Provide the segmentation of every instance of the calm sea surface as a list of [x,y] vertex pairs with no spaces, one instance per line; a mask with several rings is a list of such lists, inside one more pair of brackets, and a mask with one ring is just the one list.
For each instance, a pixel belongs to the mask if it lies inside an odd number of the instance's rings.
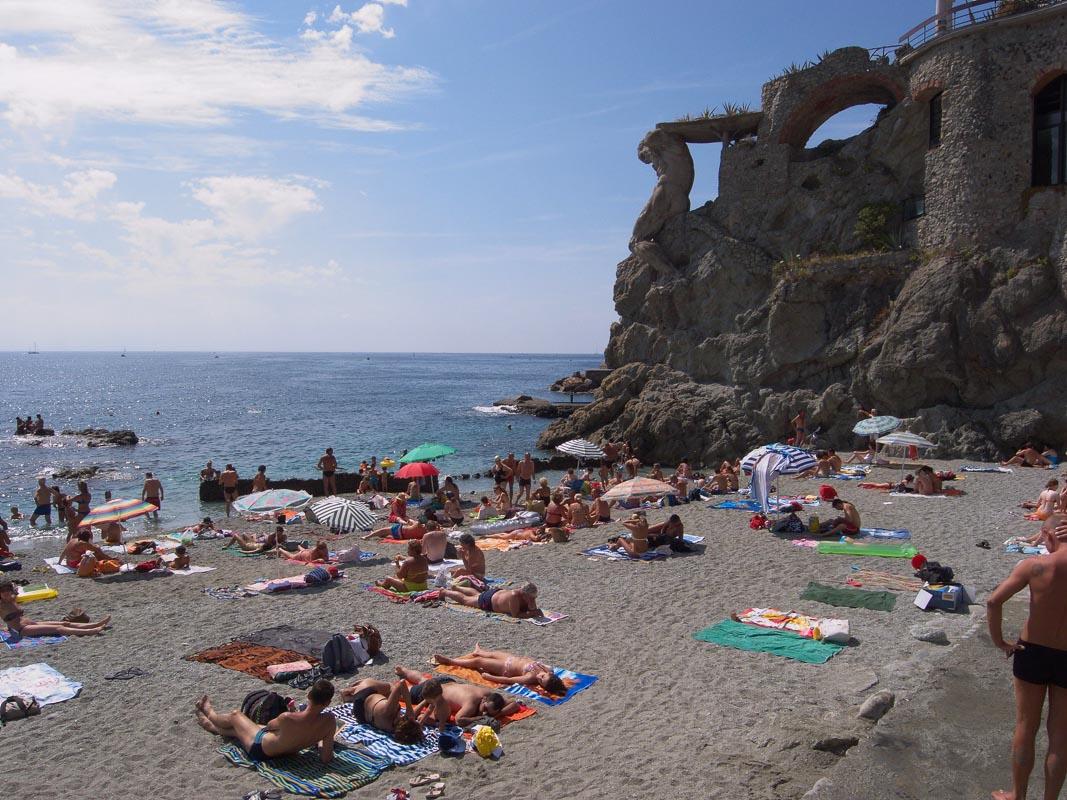
[[[36,479],[64,467],[95,465],[103,472],[89,482],[95,507],[109,488],[116,498],[139,497],[145,470],[162,479],[166,494],[161,522],[163,529],[223,513],[221,505],[199,503],[197,474],[209,458],[219,468],[231,461],[242,477],[252,477],[258,464],[266,464],[268,478],[317,477],[314,467],[325,447],[332,446],[343,470],[355,470],[363,458],[394,456],[427,440],[451,444],[458,453],[435,462],[443,474],[483,472],[495,455],[532,449],[546,421],[531,417],[499,414],[488,408],[494,400],[522,393],[550,399],[549,384],[560,376],[600,365],[601,355],[303,354],[115,353],[0,353],[0,371],[6,387],[0,399],[0,511],[5,519],[12,504],[29,516]],[[91,449],[68,437],[45,438],[39,447],[13,436],[16,416],[39,413],[54,430],[86,428],[133,429],[142,440],[136,447]],[[24,522],[10,531],[15,538],[31,534]],[[76,493],[75,481],[59,481],[65,492]],[[486,483],[470,481],[463,490],[481,488]]]

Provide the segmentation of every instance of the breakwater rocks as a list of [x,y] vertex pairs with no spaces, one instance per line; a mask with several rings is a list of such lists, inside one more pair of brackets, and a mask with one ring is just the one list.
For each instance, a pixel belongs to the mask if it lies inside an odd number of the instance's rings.
[[562,393],[591,393],[600,386],[606,370],[597,370],[584,373],[579,371],[559,379],[549,386],[551,391]]
[[554,403],[550,401],[525,395],[520,395],[513,398],[507,398],[495,401],[493,405],[499,407],[507,407],[515,413],[524,414],[541,418],[555,419],[568,417],[574,410],[583,404],[559,403]]
[[101,469],[96,466],[85,466],[83,467],[64,467],[57,470],[52,474],[52,478],[60,480],[87,480],[98,475]]
[[100,428],[86,428],[79,430],[66,429],[62,431],[62,435],[76,437],[85,439],[87,447],[126,446],[132,446],[138,444],[139,438],[133,430],[119,430],[111,431]]

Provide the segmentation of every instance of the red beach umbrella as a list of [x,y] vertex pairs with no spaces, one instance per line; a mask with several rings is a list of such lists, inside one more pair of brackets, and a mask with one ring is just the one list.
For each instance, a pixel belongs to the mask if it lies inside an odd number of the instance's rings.
[[412,462],[404,466],[395,473],[395,477],[404,479],[411,478],[422,478],[435,476],[439,475],[439,470],[430,463],[422,462]]

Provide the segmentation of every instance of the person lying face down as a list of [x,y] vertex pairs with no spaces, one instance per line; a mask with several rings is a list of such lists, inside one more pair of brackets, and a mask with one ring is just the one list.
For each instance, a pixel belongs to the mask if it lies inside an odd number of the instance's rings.
[[537,587],[531,583],[527,583],[518,589],[492,588],[481,590],[469,587],[457,587],[450,589],[442,589],[442,597],[457,603],[489,612],[503,613],[517,618],[535,618],[543,615],[537,605]]
[[418,723],[411,696],[406,683],[402,678],[390,684],[385,682],[367,678],[359,680],[341,690],[342,699],[352,704],[353,715],[359,723],[369,725],[389,734],[400,744],[414,744],[423,740],[422,726]]
[[396,674],[414,684],[410,691],[411,702],[421,703],[428,686],[432,694],[440,688],[442,700],[448,704],[450,713],[455,715],[455,723],[461,727],[465,727],[486,716],[498,719],[518,711],[522,706],[516,702],[508,702],[503,695],[487,687],[461,683],[450,676],[440,676],[424,680],[423,674],[417,671],[397,666]]
[[517,684],[540,688],[550,695],[563,696],[567,691],[565,684],[552,668],[538,660],[504,651],[483,650],[478,645],[470,656],[451,657],[436,653],[433,658],[437,664],[460,667],[474,670],[480,673],[483,678],[504,685]]

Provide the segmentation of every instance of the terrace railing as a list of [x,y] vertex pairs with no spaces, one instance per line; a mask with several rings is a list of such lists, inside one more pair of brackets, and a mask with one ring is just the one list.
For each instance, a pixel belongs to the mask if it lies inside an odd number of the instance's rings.
[[937,35],[1025,12],[1061,4],[1067,0],[976,0],[972,2],[966,2],[952,7],[943,18],[935,15],[920,23],[899,38],[899,44],[895,48],[915,49],[934,39]]

